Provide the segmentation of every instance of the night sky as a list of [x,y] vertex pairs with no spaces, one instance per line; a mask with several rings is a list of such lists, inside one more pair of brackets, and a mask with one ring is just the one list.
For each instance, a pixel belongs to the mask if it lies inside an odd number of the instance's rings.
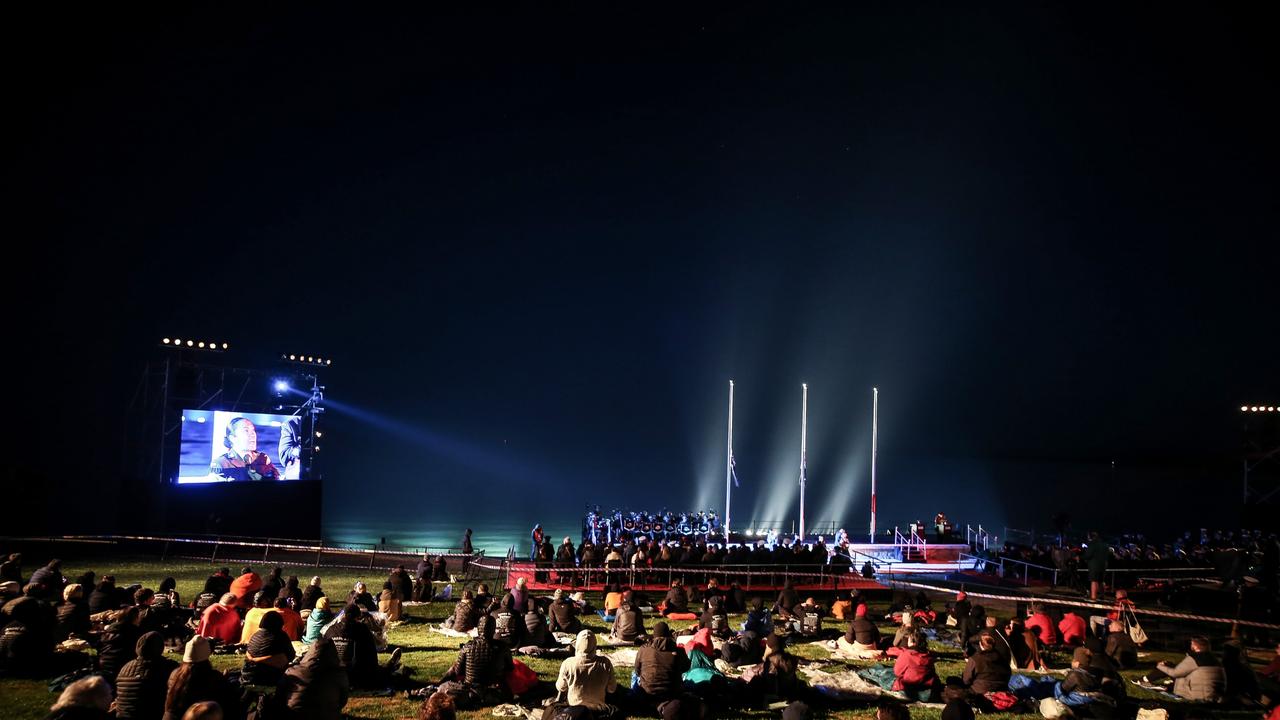
[[433,523],[547,525],[568,535],[584,503],[670,508],[723,506],[726,382],[736,380],[737,520],[794,519],[802,381],[810,385],[808,518],[866,530],[872,385],[881,388],[881,525],[947,513],[961,522],[1046,528],[1054,511],[1109,529],[1231,525],[1239,498],[1239,405],[1280,401],[1275,281],[1280,258],[1275,8],[1170,4],[1066,9],[1024,3],[963,5],[750,3],[708,8],[530,7],[422,13],[293,7],[165,8],[166,15],[113,6],[10,19],[6,41],[9,360],[19,405],[10,414],[10,474],[36,530],[108,529],[135,486],[120,472],[121,417],[161,336],[226,339],[234,348],[222,361],[252,367],[294,349],[335,358],[325,378],[332,401],[324,461],[325,522],[374,538]]

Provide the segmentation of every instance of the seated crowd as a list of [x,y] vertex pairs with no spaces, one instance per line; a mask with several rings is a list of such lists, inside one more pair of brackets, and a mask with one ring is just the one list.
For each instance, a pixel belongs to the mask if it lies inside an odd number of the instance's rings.
[[[23,589],[4,600],[0,623],[0,675],[49,679],[92,665],[95,674],[70,682],[52,708],[51,717],[181,718],[237,718],[266,704],[280,717],[339,718],[352,690],[418,689],[425,698],[422,718],[452,718],[455,710],[543,698],[548,720],[593,720],[628,711],[674,718],[702,718],[715,709],[785,708],[784,717],[801,718],[833,700],[803,682],[792,644],[822,641],[835,657],[863,661],[854,670],[861,679],[907,701],[945,702],[949,718],[1057,703],[1079,717],[1116,717],[1120,707],[1133,707],[1120,672],[1138,666],[1138,648],[1125,623],[1133,605],[1121,590],[1108,616],[1086,617],[1069,608],[1032,603],[1025,617],[998,619],[961,592],[937,612],[924,592],[894,600],[887,615],[874,612],[859,593],[842,592],[828,608],[786,582],[772,602],[749,596],[740,585],[675,580],[656,604],[640,590],[610,582],[599,597],[599,614],[608,628],[604,642],[582,621],[596,617],[595,599],[562,590],[538,598],[523,577],[498,597],[483,584],[462,593],[444,625],[449,631],[470,635],[443,676],[413,681],[395,649],[386,663],[379,662],[386,624],[401,618],[404,604],[425,596],[420,583],[435,572],[431,562],[419,568],[418,583],[402,567],[394,569],[376,596],[361,582],[339,599],[328,597],[318,576],[305,585],[276,568],[264,578],[246,566],[234,577],[226,567],[211,576],[189,605],[181,604],[170,577],[153,589],[116,586],[112,576],[65,578],[56,559],[21,581],[21,557],[11,556],[4,569]],[[1256,674],[1237,644],[1215,653],[1207,637],[1196,636],[1181,662],[1157,664],[1142,680],[1144,686],[1192,701],[1273,704],[1280,696],[1280,655]],[[635,650],[630,685],[619,685],[613,662],[598,646],[599,641]],[[958,647],[965,663],[959,675],[943,679],[936,668],[939,642]],[[540,679],[518,656],[565,657],[554,678]],[[239,652],[239,669],[229,674],[215,670],[209,658],[224,651]],[[1062,677],[1041,674],[1056,658],[1071,665]],[[898,623],[897,631],[881,633],[876,616]],[[166,648],[181,652],[181,662],[164,657]]]

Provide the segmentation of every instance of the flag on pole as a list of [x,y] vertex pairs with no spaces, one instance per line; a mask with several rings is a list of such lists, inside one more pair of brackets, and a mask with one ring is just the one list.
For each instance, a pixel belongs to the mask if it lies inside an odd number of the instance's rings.
[[736,460],[732,454],[730,454],[730,471],[734,486],[735,487],[739,487],[739,483],[736,474]]

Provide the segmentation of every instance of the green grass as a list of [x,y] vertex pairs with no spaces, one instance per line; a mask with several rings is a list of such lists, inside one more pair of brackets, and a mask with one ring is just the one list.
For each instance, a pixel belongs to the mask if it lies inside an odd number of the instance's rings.
[[[462,640],[428,631],[428,623],[440,623],[453,612],[453,603],[435,603],[407,608],[408,621],[388,631],[389,642],[404,649],[402,662],[415,670],[415,680],[436,681],[452,664]],[[190,603],[200,591],[207,575],[222,564],[153,559],[118,561],[85,563],[69,560],[64,563],[64,573],[71,578],[88,569],[115,574],[118,586],[138,583],[154,588],[164,576],[174,576],[183,603]],[[55,698],[42,681],[0,680],[5,717],[14,720],[37,720],[44,717]],[[344,709],[350,717],[376,719],[415,718],[420,701],[396,697],[373,697],[356,694]],[[320,571],[327,594],[343,598],[357,580],[364,580],[373,591],[381,587],[386,572],[380,568],[376,572]],[[960,675],[964,664],[959,652],[935,646],[939,676]],[[799,657],[853,667],[870,666],[871,662],[830,660],[821,648],[801,644],[792,650]],[[519,658],[546,680],[554,680],[561,661],[523,657]],[[1160,660],[1176,662],[1182,653],[1149,653],[1141,669],[1123,673],[1133,680]],[[874,706],[830,712],[829,718],[874,718]],[[242,661],[237,656],[215,655],[212,663],[221,670],[237,669]],[[938,720],[941,711],[932,708],[912,707],[912,720]],[[761,710],[718,714],[718,717],[743,718],[776,717],[776,713]],[[1257,718],[1257,711],[1213,711],[1213,718]],[[587,627],[599,633],[608,633],[607,625],[596,615],[583,618]],[[1157,695],[1129,684],[1129,696],[1138,700],[1159,699]],[[616,668],[619,685],[629,686],[631,668]],[[487,709],[460,713],[461,717],[471,720],[492,716]],[[286,570],[286,575],[296,571],[305,586],[313,573],[310,569]],[[678,632],[696,624],[690,622],[672,622],[672,630]],[[987,716],[995,718],[1037,718],[1041,716],[1005,714]],[[254,568],[262,575],[271,568],[254,564]],[[1012,608],[988,609],[1008,615]],[[742,622],[742,616],[730,618],[736,624]],[[886,625],[881,629],[891,634],[894,629]],[[652,624],[653,618],[646,618],[647,626]],[[1057,668],[1066,662],[1059,658]]]

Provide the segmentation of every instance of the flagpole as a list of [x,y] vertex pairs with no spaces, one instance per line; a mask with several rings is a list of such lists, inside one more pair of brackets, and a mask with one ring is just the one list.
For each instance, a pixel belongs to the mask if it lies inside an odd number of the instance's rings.
[[733,466],[733,410],[734,382],[729,380],[729,396],[727,442],[726,469],[726,492],[724,522],[724,531],[726,546],[730,540],[730,519]]
[[802,426],[800,472],[799,482],[800,492],[800,507],[799,534],[802,543],[806,537],[805,514],[805,501],[807,437],[807,384],[802,383]]
[[878,436],[878,388],[873,388],[873,422],[871,462],[871,492],[870,525],[870,542],[874,544],[876,532],[876,471]]

